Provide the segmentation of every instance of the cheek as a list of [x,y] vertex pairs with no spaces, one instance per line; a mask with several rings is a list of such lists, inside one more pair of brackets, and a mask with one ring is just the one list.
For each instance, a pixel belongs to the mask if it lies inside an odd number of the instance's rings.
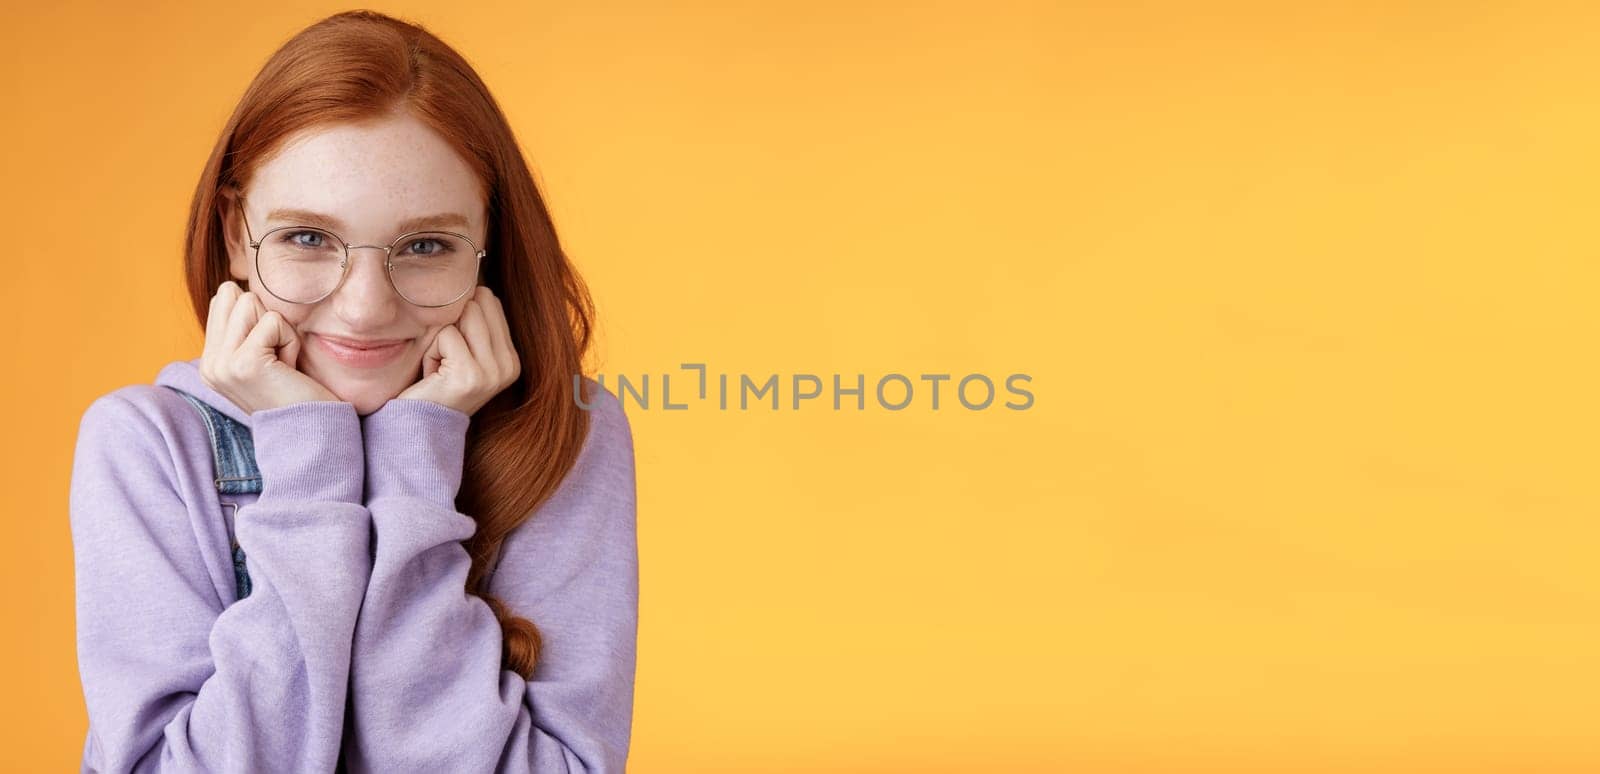
[[279,299],[257,286],[249,288],[256,296],[267,311],[275,311],[286,320],[298,334],[306,317],[306,310],[300,305],[290,304]]
[[441,328],[445,326],[458,323],[466,308],[467,300],[463,300],[455,305],[439,310],[437,315],[433,316],[429,323],[431,327]]
[[276,310],[290,325],[295,330],[298,335],[304,327],[305,320],[302,315],[297,314],[295,309],[291,308],[277,308]]
[[417,339],[418,349],[417,353],[419,359],[433,343],[439,332],[445,327],[458,324],[465,309],[465,303],[458,306],[435,310],[427,316],[418,318],[418,323],[424,332]]

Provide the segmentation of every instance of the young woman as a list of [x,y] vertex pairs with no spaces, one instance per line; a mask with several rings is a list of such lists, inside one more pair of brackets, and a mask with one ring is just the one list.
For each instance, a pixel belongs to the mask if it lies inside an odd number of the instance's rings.
[[76,573],[78,655],[90,724],[82,760],[84,771],[619,772],[630,743],[638,596],[634,467],[630,428],[616,397],[580,373],[593,315],[587,292],[566,258],[509,126],[481,80],[459,54],[419,27],[370,12],[349,12],[316,23],[286,43],[263,67],[228,121],[199,180],[189,218],[186,262],[190,298],[206,332],[202,357],[168,364],[151,385],[125,386],[95,400],[82,415],[69,503]]

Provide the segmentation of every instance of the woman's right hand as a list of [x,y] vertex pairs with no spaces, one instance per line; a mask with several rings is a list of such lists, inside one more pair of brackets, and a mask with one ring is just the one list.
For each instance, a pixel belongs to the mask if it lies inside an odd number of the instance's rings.
[[299,335],[277,311],[268,311],[253,292],[243,291],[233,280],[222,283],[210,302],[200,374],[206,384],[250,414],[301,402],[340,400],[331,391],[295,367],[301,346]]

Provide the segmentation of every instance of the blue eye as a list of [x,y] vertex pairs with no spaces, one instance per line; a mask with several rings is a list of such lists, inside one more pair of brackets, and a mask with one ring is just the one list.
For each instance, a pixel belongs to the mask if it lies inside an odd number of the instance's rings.
[[453,246],[445,239],[429,237],[412,240],[408,244],[407,249],[410,254],[421,256],[435,256],[447,254],[453,250]]
[[[291,231],[283,234],[281,239],[292,246],[306,248],[320,248],[325,246],[325,235],[315,231]],[[310,237],[308,241],[299,237]]]

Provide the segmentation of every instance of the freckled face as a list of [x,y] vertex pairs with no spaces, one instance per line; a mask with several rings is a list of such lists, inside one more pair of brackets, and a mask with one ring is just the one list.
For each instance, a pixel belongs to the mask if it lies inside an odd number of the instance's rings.
[[[334,222],[325,227],[351,245],[387,245],[403,233],[398,224],[417,217],[455,214],[466,223],[441,229],[466,234],[481,248],[486,248],[487,214],[481,181],[440,135],[407,113],[398,113],[370,123],[315,127],[289,139],[277,154],[259,167],[244,189],[243,214],[254,237],[281,226],[318,224],[268,216],[275,211],[290,209],[324,214]],[[397,294],[388,277],[382,249],[351,249],[347,274],[336,292],[313,304],[296,304],[276,298],[262,286],[237,211],[229,216],[230,275],[256,294],[268,310],[276,310],[299,332],[302,348],[296,366],[365,416],[420,379],[423,355],[439,330],[458,321],[471,293],[448,306],[431,309],[415,306]],[[334,354],[319,337],[400,342],[398,353],[378,366],[358,365]]]

